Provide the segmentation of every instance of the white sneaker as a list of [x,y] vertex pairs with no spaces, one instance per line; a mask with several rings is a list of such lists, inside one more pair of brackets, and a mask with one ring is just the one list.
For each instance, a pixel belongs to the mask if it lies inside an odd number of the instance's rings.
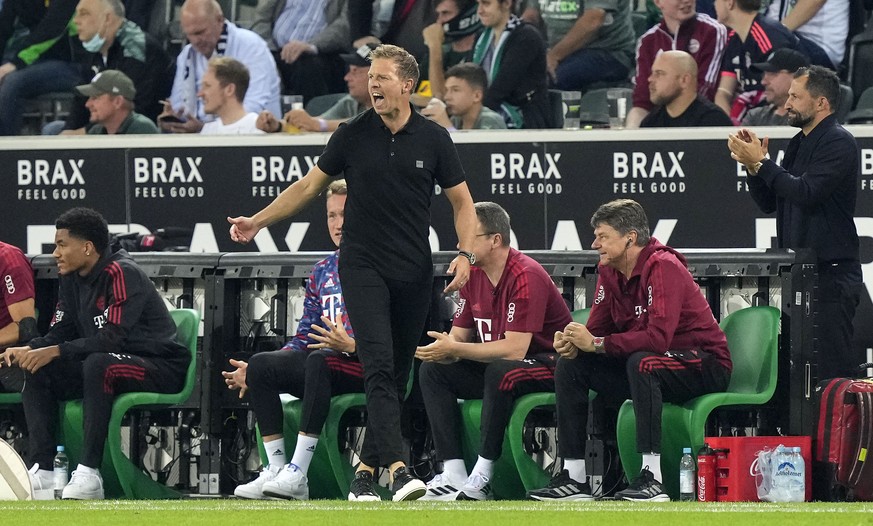
[[54,500],[54,472],[39,469],[39,464],[34,464],[34,466],[28,471],[32,489],[32,500]]
[[259,474],[258,477],[250,482],[237,486],[234,491],[234,495],[239,498],[259,500],[270,499],[270,497],[263,494],[263,488],[264,484],[274,480],[281,470],[280,466],[274,469],[270,466],[266,466]]
[[104,491],[102,478],[98,471],[96,475],[84,473],[80,469],[72,472],[71,481],[63,488],[62,499],[87,500],[104,499]]
[[456,500],[474,500],[478,501],[489,500],[493,500],[493,493],[491,489],[489,478],[478,473],[474,473],[468,477],[466,481],[457,495]]
[[308,481],[307,477],[296,465],[289,463],[277,474],[273,480],[263,484],[262,491],[265,496],[297,500],[309,500],[309,494]]
[[435,476],[432,480],[427,483],[427,491],[424,496],[419,499],[421,500],[444,501],[451,501],[455,500],[464,482],[453,480],[448,472],[443,472]]

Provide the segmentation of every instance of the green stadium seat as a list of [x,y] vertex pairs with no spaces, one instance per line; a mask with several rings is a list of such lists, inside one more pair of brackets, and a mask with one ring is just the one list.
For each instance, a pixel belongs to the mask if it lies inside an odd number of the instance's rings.
[[[191,361],[188,367],[185,383],[181,391],[174,394],[147,392],[132,392],[119,395],[114,401],[109,426],[103,461],[100,471],[103,478],[106,498],[123,497],[134,499],[169,499],[182,497],[179,492],[154,480],[122,452],[121,428],[124,415],[133,408],[159,408],[185,402],[190,396],[195,384],[197,367],[196,352],[200,315],[195,309],[174,309],[169,311],[177,326],[177,340],[190,351]],[[62,404],[61,411],[62,442],[66,447],[71,465],[78,464],[83,444],[83,407],[81,399]]]
[[[712,411],[723,406],[761,405],[769,401],[775,391],[777,375],[777,353],[780,322],[780,311],[772,307],[747,307],[729,315],[719,324],[726,334],[733,365],[730,382],[726,392],[705,394],[680,405],[665,403],[662,414],[662,452],[661,463],[666,489],[674,500],[678,498],[678,467],[683,447],[690,447],[695,454],[704,442],[705,424]],[[641,456],[636,447],[635,417],[632,401],[626,401],[620,409],[617,425],[617,434],[620,457],[626,474],[631,478],[641,470]]]

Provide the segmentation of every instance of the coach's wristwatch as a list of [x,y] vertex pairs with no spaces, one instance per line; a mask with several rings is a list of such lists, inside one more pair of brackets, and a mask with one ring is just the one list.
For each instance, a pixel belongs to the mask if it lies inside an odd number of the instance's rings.
[[474,253],[461,250],[459,250],[458,255],[465,257],[469,262],[471,266],[472,265],[476,262],[476,257]]
[[594,337],[593,342],[595,353],[601,354],[605,353],[604,341],[604,337]]

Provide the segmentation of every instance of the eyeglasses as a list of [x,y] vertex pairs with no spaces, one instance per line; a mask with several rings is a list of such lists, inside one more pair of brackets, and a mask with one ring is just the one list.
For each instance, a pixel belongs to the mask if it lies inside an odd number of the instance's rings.
[[495,232],[490,232],[492,233],[488,233],[476,234],[475,237],[488,236],[494,235],[498,233]]

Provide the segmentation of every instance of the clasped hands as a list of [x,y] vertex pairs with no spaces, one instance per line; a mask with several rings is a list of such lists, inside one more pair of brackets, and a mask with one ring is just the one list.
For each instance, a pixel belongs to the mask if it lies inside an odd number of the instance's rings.
[[762,141],[749,129],[742,128],[734,134],[729,134],[728,143],[728,147],[731,152],[731,157],[738,162],[746,166],[747,170],[756,163],[765,159],[768,155],[769,137],[764,137]]
[[593,341],[594,337],[590,332],[585,325],[577,322],[572,322],[567,325],[563,331],[556,331],[554,337],[553,345],[555,349],[562,358],[571,359],[576,358],[579,352],[595,352],[594,342]]
[[[309,344],[307,348],[314,349],[329,348],[339,352],[350,354],[355,353],[355,341],[349,336],[342,323],[335,323],[328,317],[322,315],[321,319],[325,327],[313,324],[311,328],[319,334],[309,333],[308,337],[320,343]],[[229,364],[237,369],[233,371],[221,371],[229,390],[240,390],[239,398],[243,398],[247,390],[246,380],[248,363],[242,360],[229,359]]]
[[60,350],[58,346],[52,346],[35,349],[26,346],[22,347],[10,347],[0,354],[0,367],[8,367],[17,366],[24,370],[33,374],[56,358],[60,356]]

